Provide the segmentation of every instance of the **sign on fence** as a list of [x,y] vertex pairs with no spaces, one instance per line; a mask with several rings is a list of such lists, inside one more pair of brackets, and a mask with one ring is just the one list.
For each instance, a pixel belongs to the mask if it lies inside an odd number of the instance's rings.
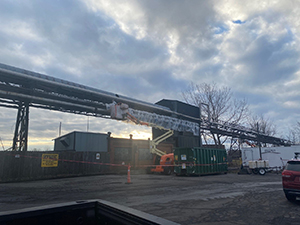
[[41,168],[42,167],[57,167],[58,165],[58,158],[59,154],[42,154]]

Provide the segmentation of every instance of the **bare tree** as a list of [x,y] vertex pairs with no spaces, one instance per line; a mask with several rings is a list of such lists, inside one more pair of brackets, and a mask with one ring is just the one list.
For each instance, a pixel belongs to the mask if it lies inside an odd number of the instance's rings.
[[[255,115],[252,115],[248,120],[248,124],[251,129],[265,135],[272,136],[273,136],[277,133],[276,126],[269,118],[267,118],[263,115],[259,116]],[[263,144],[266,146],[266,143]]]
[[[201,113],[202,119],[206,119],[210,116],[210,122],[217,123],[226,123],[231,125],[235,125],[240,123],[246,119],[248,111],[248,105],[245,99],[240,100],[232,98],[232,93],[230,88],[224,87],[218,87],[215,83],[211,84],[204,83],[198,84],[191,83],[186,91],[182,91],[182,96],[185,101],[190,104],[195,105],[199,107],[202,104],[208,105],[210,107],[201,107]],[[206,142],[210,139],[213,139],[216,145],[222,145],[227,139],[227,137],[215,133],[209,132],[205,132],[203,137]]]
[[295,126],[289,129],[289,130],[288,134],[286,138],[292,142],[294,144],[300,144],[300,122],[297,122]]
[[260,116],[254,115],[249,118],[248,123],[251,129],[259,132],[259,133],[271,136],[275,135],[277,133],[276,129],[276,125],[268,118],[267,118],[263,115]]

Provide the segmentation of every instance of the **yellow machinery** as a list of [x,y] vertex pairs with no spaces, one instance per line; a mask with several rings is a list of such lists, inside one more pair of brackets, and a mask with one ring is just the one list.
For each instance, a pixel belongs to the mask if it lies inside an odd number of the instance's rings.
[[164,130],[168,131],[162,135],[158,137],[153,140],[150,140],[150,149],[151,153],[155,154],[161,157],[162,156],[166,154],[166,153],[158,149],[157,150],[157,145],[163,141],[170,137],[174,134],[173,130],[169,129],[165,129],[164,127],[156,125],[156,124],[144,122],[139,120],[133,116],[128,113],[127,114],[127,119],[128,119],[136,124],[143,125],[163,130]]
[[[167,129],[163,127],[153,123],[148,122],[144,122],[140,120],[134,116],[129,113],[129,108],[127,104],[119,103],[117,104],[113,104],[110,109],[111,111],[111,118],[125,121],[126,119],[134,123],[139,125],[143,125],[154,128],[167,131],[164,134],[154,139],[149,141],[150,152],[156,156],[153,161],[153,164],[156,165],[155,168],[150,168],[151,173],[152,172],[156,172],[168,174],[172,173],[173,169],[174,158],[174,154],[173,153],[167,154],[164,152],[158,149],[157,146],[162,142],[172,136],[174,133],[172,129]],[[159,166],[158,164],[157,166],[158,160],[159,158]]]

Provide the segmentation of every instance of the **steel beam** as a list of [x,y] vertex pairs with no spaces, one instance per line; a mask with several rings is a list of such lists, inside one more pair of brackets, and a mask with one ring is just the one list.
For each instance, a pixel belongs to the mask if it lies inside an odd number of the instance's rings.
[[28,136],[29,118],[29,102],[27,101],[20,101],[19,104],[18,112],[16,121],[15,130],[12,149],[14,151],[27,151]]

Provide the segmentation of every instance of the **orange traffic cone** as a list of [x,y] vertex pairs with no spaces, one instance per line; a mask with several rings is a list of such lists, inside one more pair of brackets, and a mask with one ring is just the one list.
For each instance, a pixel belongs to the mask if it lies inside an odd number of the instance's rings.
[[128,174],[127,179],[126,185],[127,184],[132,184],[130,176],[130,167],[131,169],[130,162],[128,166],[128,171],[127,176]]

